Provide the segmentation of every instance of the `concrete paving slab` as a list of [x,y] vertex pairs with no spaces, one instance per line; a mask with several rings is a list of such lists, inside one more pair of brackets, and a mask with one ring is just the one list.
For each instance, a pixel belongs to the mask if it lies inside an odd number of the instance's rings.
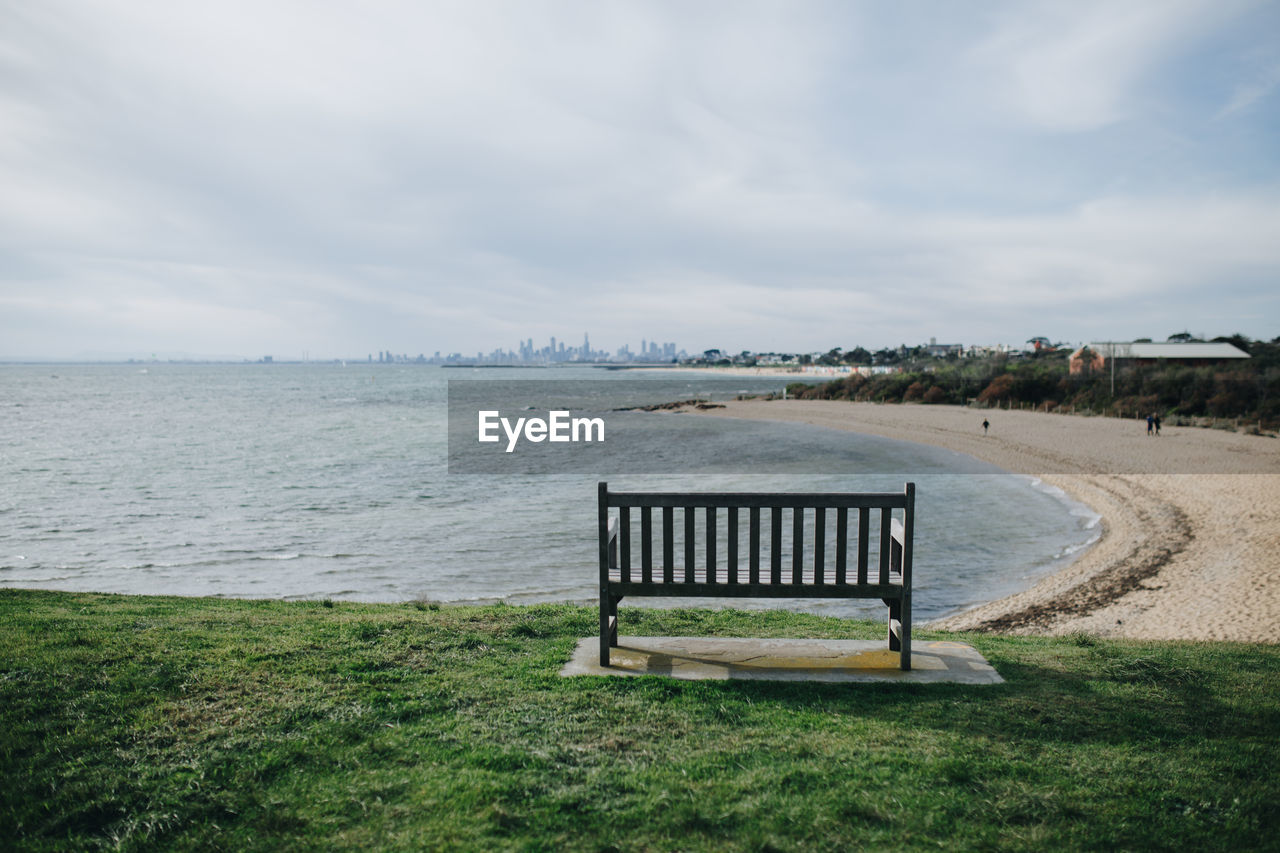
[[976,649],[965,643],[943,641],[914,643],[911,656],[912,670],[899,670],[899,654],[888,650],[884,641],[858,640],[646,637],[622,636],[611,654],[611,667],[599,666],[599,637],[590,637],[580,640],[571,659],[559,673],[563,676],[590,675],[619,676],[660,675],[689,680],[712,679],[739,679],[829,682],[865,682],[998,684],[1004,680]]

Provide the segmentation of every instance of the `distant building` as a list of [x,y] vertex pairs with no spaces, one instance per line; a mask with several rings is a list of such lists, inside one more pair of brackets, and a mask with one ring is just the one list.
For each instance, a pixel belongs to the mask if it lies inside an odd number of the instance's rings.
[[1160,364],[1182,364],[1192,366],[1203,366],[1250,358],[1249,354],[1229,343],[1211,343],[1189,342],[1159,343],[1093,342],[1074,351],[1070,356],[1069,367],[1070,373],[1077,374],[1086,369],[1085,349],[1089,350],[1088,367],[1097,370],[1109,367],[1109,359],[1114,359],[1117,366],[1121,364],[1145,365]]
[[1100,350],[1094,348],[1094,344],[1087,347],[1083,346],[1072,352],[1069,358],[1069,373],[1073,375],[1082,373],[1086,370],[1101,371],[1106,367],[1106,361]]
[[931,337],[929,344],[924,347],[925,352],[931,357],[938,358],[945,358],[953,354],[959,356],[963,354],[965,347],[961,344],[938,344],[935,338]]
[[993,345],[970,345],[965,349],[964,355],[969,358],[980,358],[993,357],[999,355],[1007,355],[1022,354],[1023,350],[1004,344],[997,344]]

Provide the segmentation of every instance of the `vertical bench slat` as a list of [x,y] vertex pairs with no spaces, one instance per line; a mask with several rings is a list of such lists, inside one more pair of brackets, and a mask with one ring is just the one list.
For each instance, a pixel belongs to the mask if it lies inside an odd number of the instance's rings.
[[727,561],[728,583],[735,584],[739,581],[738,569],[739,553],[738,530],[738,507],[731,507],[728,511],[728,525],[727,530],[728,542]]
[[716,508],[709,505],[706,509],[706,554],[707,560],[705,581],[710,584],[716,582],[717,553]]
[[903,538],[902,573],[901,580],[904,590],[900,603],[900,668],[908,671],[911,667],[911,572],[914,525],[915,484],[908,482],[904,488],[906,503],[903,520]]
[[879,583],[886,585],[889,581],[889,572],[891,553],[890,539],[891,535],[891,509],[882,507],[881,511],[880,532],[879,565]]
[[803,557],[804,549],[803,545],[804,533],[803,529],[804,521],[804,509],[800,507],[793,507],[793,537],[792,582],[798,584],[803,582]]
[[630,533],[630,507],[624,506],[620,508],[620,529],[619,533],[620,545],[620,577],[623,582],[631,581],[630,564],[630,552],[631,548]]
[[646,583],[652,582],[652,569],[653,565],[652,554],[652,508],[647,506],[641,508],[641,543],[642,581]]
[[864,584],[868,582],[868,553],[870,508],[859,508],[858,554],[857,577],[857,583]]
[[848,513],[847,508],[842,507],[837,510],[836,584],[845,584],[847,575],[847,553]]
[[694,508],[686,506],[684,510],[684,543],[685,559],[684,576],[685,582],[694,583],[695,549],[695,529]]
[[771,510],[771,550],[770,583],[781,584],[781,576],[782,538],[781,534],[782,526],[782,507],[774,506]]
[[760,582],[760,544],[759,540],[760,534],[760,507],[751,507],[749,513],[749,583],[756,584]]
[[816,507],[814,513],[814,571],[813,584],[822,585],[825,581],[824,575],[825,549],[825,507]]
[[674,507],[663,507],[663,583],[673,583],[673,566],[674,560],[673,547]]

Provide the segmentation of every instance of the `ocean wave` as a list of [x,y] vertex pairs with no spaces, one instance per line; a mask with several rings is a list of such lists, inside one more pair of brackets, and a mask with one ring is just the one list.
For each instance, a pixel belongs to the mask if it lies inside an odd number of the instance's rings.
[[[78,571],[71,574],[40,576],[6,576],[4,579],[5,584],[36,584],[57,582],[69,580],[74,580],[84,577],[84,572]],[[63,569],[68,567],[58,567],[56,568]]]
[[[1059,487],[1045,482],[1039,478],[1032,475],[1019,475],[1027,479],[1031,488],[1053,498],[1066,506],[1070,515],[1085,520],[1082,525],[1083,529],[1093,529],[1100,523],[1102,516],[1086,504],[1074,498]],[[1097,539],[1090,539],[1090,544]]]
[[1096,533],[1081,543],[1066,546],[1059,552],[1058,559],[1063,559],[1079,553],[1087,549],[1096,543],[1101,537],[1102,532],[1101,528],[1095,525],[1089,529],[1095,529]]

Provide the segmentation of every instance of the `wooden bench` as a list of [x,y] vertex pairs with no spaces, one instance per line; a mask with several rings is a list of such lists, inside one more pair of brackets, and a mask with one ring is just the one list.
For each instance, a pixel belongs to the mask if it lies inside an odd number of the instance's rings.
[[[888,608],[888,648],[900,652],[900,669],[910,670],[910,619],[914,484],[908,482],[900,493],[756,493],[610,492],[605,482],[598,483],[598,519],[600,590],[600,664],[609,667],[611,648],[617,646],[617,605],[625,596],[881,599]],[[762,562],[761,533],[768,530],[765,558]],[[836,518],[833,542],[828,525],[829,514]],[[655,546],[655,508],[660,532]],[[677,549],[683,552],[683,564],[676,565]]]

